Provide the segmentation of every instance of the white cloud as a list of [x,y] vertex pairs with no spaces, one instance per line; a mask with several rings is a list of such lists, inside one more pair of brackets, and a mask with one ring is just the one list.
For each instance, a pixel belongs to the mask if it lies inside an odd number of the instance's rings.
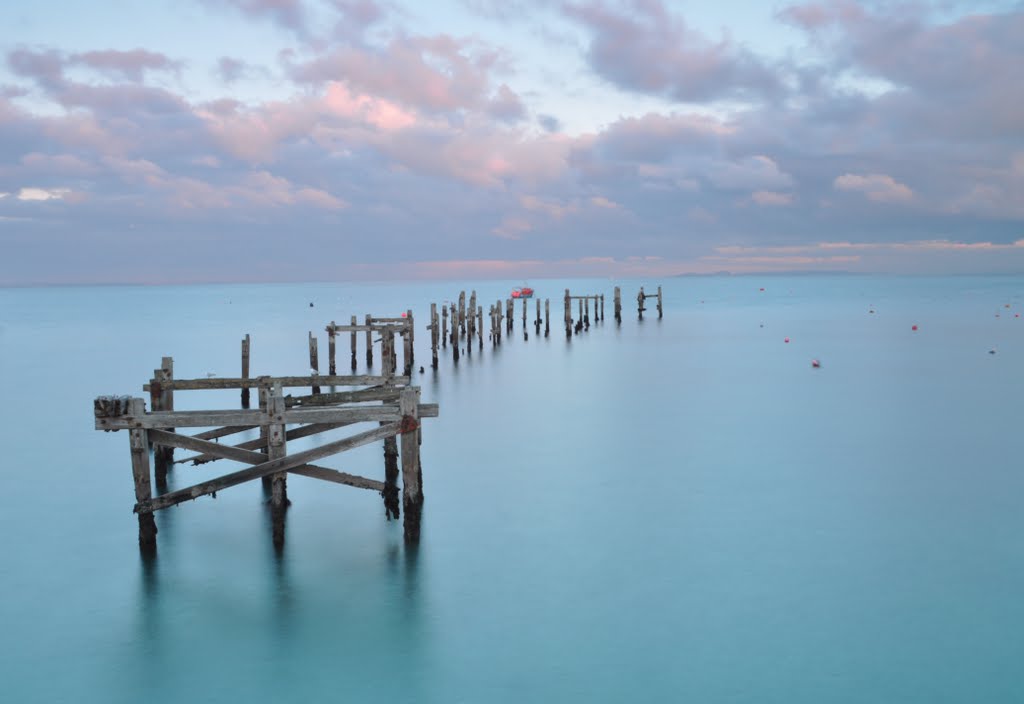
[[63,188],[51,189],[46,189],[29,187],[19,189],[17,199],[23,201],[38,201],[61,200],[70,192],[70,189]]

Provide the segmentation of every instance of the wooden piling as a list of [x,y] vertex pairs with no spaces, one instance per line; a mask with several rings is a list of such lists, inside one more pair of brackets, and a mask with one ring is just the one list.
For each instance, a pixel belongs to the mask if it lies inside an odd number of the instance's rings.
[[414,364],[414,317],[410,308],[406,313],[406,317],[405,330],[403,334],[403,355],[404,367],[403,376],[411,376]]
[[535,334],[539,335],[542,320],[541,315],[541,302],[538,297],[536,300],[536,307],[535,330]]
[[[245,379],[249,378],[250,368],[250,335],[246,334],[241,343],[241,377]],[[250,389],[246,387],[241,390],[241,405],[243,409],[250,409]]]
[[373,342],[371,326],[371,315],[367,313],[365,317],[366,333],[366,354],[367,370],[371,369],[373,364]]
[[578,301],[578,305],[579,309],[578,313],[579,317],[577,321],[576,329],[577,335],[580,331],[583,323],[584,318],[584,314],[583,307],[584,299],[580,298]]
[[459,316],[459,312],[454,302],[451,305],[452,324],[451,335],[451,342],[453,353],[453,360],[458,363],[460,355],[460,339]]
[[621,324],[622,320],[621,311],[621,292],[620,287],[616,286],[614,289],[613,304],[613,314],[615,319],[618,324]]
[[548,337],[550,329],[550,299],[545,299],[544,309],[545,309],[544,315],[545,333],[545,337]]
[[423,498],[419,446],[419,423],[418,410],[420,391],[417,387],[408,387],[403,389],[399,402],[399,407],[402,417],[401,450],[402,478],[403,483],[404,535],[406,543],[415,544],[420,539]]
[[442,325],[441,329],[442,347],[446,347],[448,339],[448,305],[442,305]]
[[477,303],[475,290],[472,290],[469,300],[467,327],[467,334],[468,342],[471,343],[476,334]]
[[456,338],[457,341],[466,334],[466,296],[465,291],[460,291],[458,302],[458,320],[459,334]]
[[644,289],[642,285],[637,298],[638,306],[638,319],[641,320],[643,319],[643,313],[645,309],[645,298]]
[[604,310],[605,296],[602,292],[600,295],[600,314],[599,319],[603,322],[605,318]]
[[571,338],[572,334],[572,322],[571,301],[569,289],[565,289],[564,298],[564,322],[567,339]]
[[657,306],[658,316],[660,320],[663,315],[663,309],[662,288],[659,284],[657,291]]
[[[287,470],[271,474],[271,508],[273,543],[276,548],[280,549],[284,543],[284,518],[286,509],[290,502],[287,497]],[[285,425],[281,422],[273,422],[268,426],[267,441],[267,450],[268,460],[274,460],[283,458],[287,455],[286,444]],[[270,394],[267,411],[271,418],[282,418],[285,411],[285,403],[281,384],[275,384]]]
[[514,329],[514,301],[511,297],[506,300],[506,327],[508,333],[512,333]]
[[438,325],[439,323],[436,303],[431,303],[431,322],[430,326],[431,332],[431,343],[432,365],[432,369],[438,369],[438,344],[439,334]]
[[406,374],[407,377],[412,376],[412,372],[413,367],[416,363],[416,322],[413,317],[413,310],[411,307],[406,313],[406,330],[409,335],[409,361],[405,363],[410,370]]
[[[357,331],[353,329],[350,333],[350,366],[352,371],[355,372],[357,368],[357,353],[358,335]],[[354,327],[358,325],[357,317],[353,314],[350,318],[350,325]]]
[[[483,349],[483,315],[482,306],[478,306],[476,309],[478,318],[477,323],[477,332],[479,344],[479,349]],[[474,299],[475,301],[475,294]]]
[[335,328],[335,321],[332,320],[326,329],[328,336],[328,371],[329,375],[333,376],[337,374],[336,357],[336,338],[337,334]]
[[[133,429],[129,431],[132,467],[137,505],[146,505],[152,498],[150,476],[148,431],[144,429]],[[139,548],[145,553],[152,554],[156,549],[156,539],[157,529],[152,511],[138,511],[139,537]],[[133,398],[129,402],[132,415],[140,415],[145,413],[145,404],[142,398]]]
[[[151,386],[151,407],[153,411],[174,411],[173,390],[167,387],[168,383],[173,381],[173,358],[163,356],[160,369],[154,370],[154,382]],[[166,487],[166,480],[168,469],[174,465],[173,452],[173,447],[158,445],[154,447],[154,472],[157,489],[163,491]],[[170,432],[174,432],[173,428],[169,428]]]
[[[399,470],[398,460],[399,454],[396,436],[391,436],[384,439],[385,480],[382,495],[387,520],[398,519],[400,515],[398,482]],[[381,422],[380,426],[386,426],[389,422]]]
[[[583,318],[584,324],[586,329],[589,329],[590,323],[590,297],[585,297],[583,302],[584,304],[584,314]],[[595,301],[595,314],[596,312],[596,299]]]
[[[318,350],[318,340],[310,330],[308,339],[310,368],[311,374],[315,377],[319,375]],[[311,387],[313,394],[320,394],[320,386],[315,383]]]

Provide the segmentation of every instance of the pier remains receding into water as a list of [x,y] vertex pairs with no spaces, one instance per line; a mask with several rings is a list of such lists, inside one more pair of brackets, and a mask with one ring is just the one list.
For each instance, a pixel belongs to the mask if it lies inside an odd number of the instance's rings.
[[[250,371],[251,337],[247,333],[241,341],[241,377],[176,379],[173,359],[167,356],[142,390],[149,393],[150,412],[143,397],[101,396],[94,400],[95,429],[106,431],[128,430],[141,548],[148,552],[156,549],[155,512],[260,478],[270,509],[274,546],[283,547],[288,473],[379,492],[383,498],[386,520],[402,518],[406,543],[419,542],[423,500],[420,448],[422,441],[421,419],[439,416],[438,404],[420,403],[421,389],[411,384],[415,361],[415,320],[411,308],[399,317],[351,316],[348,324],[329,323],[325,328],[328,338],[328,374],[320,375],[318,338],[308,332],[309,374],[294,376],[252,376]],[[461,354],[472,355],[474,337],[481,352],[484,344],[484,310],[473,290],[468,298],[463,290],[452,302],[431,303],[429,325],[432,369],[439,370],[439,349],[451,347],[453,363],[458,364]],[[501,345],[503,332],[511,337],[515,324],[515,299],[520,299],[523,341],[529,341],[529,300],[535,300],[533,327],[538,338],[543,324],[545,339],[550,334],[550,299],[535,299],[516,290],[513,297],[490,304],[488,336],[493,347]],[[385,478],[381,481],[313,464],[317,460],[382,440]],[[566,341],[604,320],[604,293],[574,295],[566,288],[563,297]],[[199,465],[227,459],[250,467],[168,492],[167,475],[175,464]],[[241,409],[175,411],[175,392],[239,389]],[[289,453],[287,442],[316,436],[363,423],[377,426],[339,439],[326,440],[310,449]],[[349,334],[351,375],[337,375],[337,336]],[[379,345],[380,373],[357,375],[360,336],[364,336],[367,373],[374,368],[374,345]],[[637,293],[638,317],[642,321],[646,299],[657,297],[658,318],[663,315],[661,286],[655,294]],[[232,445],[219,443],[220,438],[257,430],[259,437]],[[614,287],[614,318],[619,325],[622,321],[621,289]],[[308,395],[285,395],[285,389],[308,388]],[[250,409],[252,388],[257,390],[258,409]],[[176,461],[175,449],[197,453]],[[398,374],[398,340],[402,348],[402,375]],[[179,431],[207,428],[193,435]],[[577,317],[573,317],[573,301],[577,301]],[[399,502],[399,475],[402,482]]]

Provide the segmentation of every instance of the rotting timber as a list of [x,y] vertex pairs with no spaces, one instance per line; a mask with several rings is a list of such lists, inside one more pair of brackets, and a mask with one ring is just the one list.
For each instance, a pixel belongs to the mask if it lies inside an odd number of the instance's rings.
[[[421,419],[438,417],[438,405],[420,403],[420,387],[410,386],[410,376],[397,376],[393,335],[385,334],[382,339],[382,375],[319,375],[242,378],[174,379],[172,358],[167,357],[144,389],[150,393],[151,410],[147,412],[144,398],[105,395],[94,399],[95,429],[107,431],[128,430],[139,525],[139,545],[145,552],[155,550],[157,529],[153,513],[257,479],[268,479],[274,546],[283,547],[288,473],[379,492],[383,498],[388,521],[404,512],[404,541],[412,545],[419,541],[423,498],[420,459]],[[261,404],[259,408],[174,411],[174,391],[257,388]],[[195,455],[176,461],[198,464],[225,459],[251,466],[172,491],[165,491],[167,471],[174,464],[173,449],[194,451]],[[378,441],[384,441],[384,482],[313,464],[318,460]],[[288,441],[365,423],[372,428],[298,452],[288,452]],[[261,438],[233,445],[213,442],[218,438],[258,429]],[[310,387],[314,393],[304,396],[284,396],[285,387]],[[150,449],[153,453],[157,495],[152,494]],[[349,390],[320,393],[320,387],[356,387]],[[191,428],[209,428],[194,435],[179,431]],[[242,350],[248,367],[248,343]],[[400,512],[398,476],[402,478]],[[402,332],[397,325],[384,332]]]

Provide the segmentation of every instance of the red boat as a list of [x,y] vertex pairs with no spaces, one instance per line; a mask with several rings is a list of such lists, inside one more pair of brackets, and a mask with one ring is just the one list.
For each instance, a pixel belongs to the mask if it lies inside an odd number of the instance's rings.
[[532,298],[535,291],[531,288],[525,286],[520,288],[515,288],[512,290],[511,297],[515,299],[524,298]]

